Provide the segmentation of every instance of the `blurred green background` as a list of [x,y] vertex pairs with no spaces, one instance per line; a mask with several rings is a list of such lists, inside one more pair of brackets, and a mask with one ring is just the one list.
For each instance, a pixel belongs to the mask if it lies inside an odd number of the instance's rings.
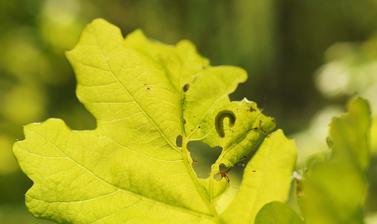
[[[376,118],[377,112],[377,29],[377,0],[193,0],[50,0],[0,0],[0,205],[0,223],[49,223],[31,217],[23,206],[24,194],[32,184],[20,171],[10,150],[14,140],[22,138],[22,125],[32,122],[39,122],[51,117],[63,118],[73,129],[86,129],[95,127],[94,119],[78,101],[75,95],[75,80],[72,70],[63,53],[74,46],[83,27],[94,18],[102,17],[121,27],[125,35],[136,28],[142,29],[149,37],[172,44],[181,39],[188,39],[195,43],[202,55],[209,58],[213,65],[228,64],[240,66],[249,71],[249,81],[241,86],[231,98],[240,99],[244,96],[257,102],[266,114],[276,117],[279,125],[291,136],[296,138],[299,149],[299,167],[304,165],[309,158],[327,150],[325,139],[327,132],[327,125],[331,117],[341,112],[348,97],[358,94],[370,100]],[[376,223],[377,201],[377,157],[373,156],[370,179],[371,184],[367,207],[368,223]],[[372,136],[375,152],[377,151],[377,119],[375,119]]]

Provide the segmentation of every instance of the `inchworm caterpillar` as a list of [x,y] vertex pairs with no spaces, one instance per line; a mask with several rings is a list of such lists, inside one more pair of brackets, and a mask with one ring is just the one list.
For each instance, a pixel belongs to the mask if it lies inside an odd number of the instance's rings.
[[216,130],[218,134],[220,137],[224,137],[225,136],[224,127],[224,119],[227,118],[229,119],[229,126],[231,127],[235,124],[236,120],[235,114],[231,111],[227,110],[225,110],[218,113],[215,119],[215,124]]

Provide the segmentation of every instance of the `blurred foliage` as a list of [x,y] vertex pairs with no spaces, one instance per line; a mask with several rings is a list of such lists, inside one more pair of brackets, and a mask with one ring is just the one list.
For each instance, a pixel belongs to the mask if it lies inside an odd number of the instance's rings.
[[370,158],[369,154],[370,148],[369,138],[371,121],[369,104],[364,100],[357,98],[349,102],[347,106],[347,113],[335,118],[331,121],[328,139],[328,146],[332,149],[331,155],[327,158],[313,162],[304,175],[302,190],[300,200],[306,223],[320,223],[324,224],[347,223],[363,223],[364,217],[364,206],[368,187],[367,171],[369,167]]
[[52,223],[50,222],[33,218],[32,216],[25,211],[25,208],[21,208],[20,206],[10,205],[6,205],[8,206],[0,206],[0,219],[2,223],[11,224],[39,224],[43,224]]
[[371,103],[373,111],[377,111],[377,60],[377,36],[372,38],[362,43],[338,43],[330,47],[326,52],[325,56],[327,63],[322,66],[317,76],[316,83],[321,93],[329,98],[335,98],[341,96],[350,96],[356,94],[360,95],[365,98]]
[[315,114],[312,119],[307,129],[304,130],[293,135],[294,139],[295,139],[299,149],[298,166],[301,167],[305,167],[308,162],[309,164],[311,159],[316,157],[321,154],[325,154],[329,153],[328,147],[327,147],[325,139],[328,134],[328,125],[333,117],[340,114],[342,111],[339,106],[327,106]]
[[332,116],[340,114],[340,110],[338,106],[338,102],[342,102],[342,99],[351,97],[353,95],[358,95],[363,97],[369,101],[371,106],[373,119],[371,129],[371,149],[372,157],[369,172],[369,196],[367,202],[367,210],[377,212],[377,178],[377,81],[377,36],[373,35],[371,38],[364,42],[348,42],[336,43],[327,50],[325,54],[326,63],[320,67],[315,77],[316,84],[321,93],[333,103],[321,109],[313,119],[310,126],[307,129],[295,134],[298,146],[300,149],[299,166],[303,167],[324,156],[330,153],[326,146],[326,142],[322,140],[326,136],[327,126]]
[[364,42],[359,43],[351,42],[336,43],[325,52],[326,63],[319,68],[315,77],[316,85],[319,90],[333,104],[322,108],[312,120],[310,127],[306,130],[295,135],[298,143],[301,149],[301,164],[312,155],[321,152],[326,146],[324,142],[318,148],[318,143],[316,149],[310,148],[313,144],[309,142],[316,142],[326,136],[327,125],[333,115],[340,114],[339,104],[344,98],[348,98],[354,95],[362,96],[370,102],[372,112],[374,119],[371,130],[371,140],[373,153],[377,153],[377,60],[377,36],[373,35],[371,38]]
[[0,176],[4,175],[5,174],[10,173],[17,169],[17,166],[15,160],[13,159],[13,155],[11,150],[9,149],[11,148],[13,143],[12,139],[6,136],[0,136]]
[[[309,164],[303,173],[304,177],[300,180],[296,174],[296,181],[297,185],[296,192],[305,223],[310,224],[315,224],[319,223],[324,224],[351,223],[365,223],[364,219],[365,213],[365,201],[367,197],[368,181],[367,174],[370,167],[370,138],[371,114],[369,105],[367,101],[361,98],[353,98],[347,105],[347,112],[338,117],[333,118],[329,126],[329,135],[327,139],[327,143],[331,151],[328,156],[320,158],[318,157]],[[275,204],[274,206],[266,205],[259,213],[257,217],[273,217],[266,222],[262,219],[260,223],[301,223],[300,217],[295,213],[286,204]],[[368,223],[373,222],[374,216],[370,216],[367,220]]]
[[377,154],[377,117],[375,117],[373,122],[371,130],[371,140],[372,152],[375,154]]
[[[300,165],[304,166],[306,160],[328,150],[323,140],[331,117],[341,111],[341,107],[349,96],[358,94],[370,100],[375,118],[377,114],[377,37],[372,37],[377,30],[377,0],[287,0],[283,1],[275,0],[181,0],[64,0],[16,0],[11,1],[0,1],[0,45],[2,49],[0,56],[0,114],[0,207],[0,214],[8,203],[14,203],[8,210],[23,205],[23,195],[30,183],[18,170],[11,152],[10,144],[21,137],[22,126],[27,123],[43,121],[48,117],[58,117],[64,119],[73,129],[94,128],[94,120],[75,97],[75,82],[73,74],[64,56],[64,51],[73,47],[84,24],[96,17],[103,17],[120,26],[127,33],[139,27],[148,35],[164,42],[173,43],[184,38],[191,39],[198,47],[200,52],[215,64],[231,64],[246,68],[250,74],[249,79],[233,97],[247,96],[264,107],[266,113],[277,118],[279,125],[289,133],[295,133],[300,151]],[[376,155],[372,160],[371,189],[377,189]],[[17,218],[13,218],[13,223],[25,223],[29,216],[20,214],[25,210],[16,208]],[[372,129],[372,142],[375,152],[377,151],[377,117]],[[368,200],[369,211],[377,211],[377,201]],[[204,153],[198,160],[210,157]],[[370,198],[376,198],[377,194],[372,192]]]

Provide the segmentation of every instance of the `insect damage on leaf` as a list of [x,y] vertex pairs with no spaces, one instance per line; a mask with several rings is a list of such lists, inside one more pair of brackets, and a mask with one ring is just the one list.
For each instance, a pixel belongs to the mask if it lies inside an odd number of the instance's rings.
[[[15,143],[14,152],[23,171],[33,180],[34,184],[26,195],[26,203],[31,213],[38,217],[54,220],[59,223],[90,223],[113,224],[130,222],[139,223],[198,223],[205,224],[228,223],[252,223],[258,210],[265,204],[273,200],[284,201],[288,194],[291,173],[295,163],[296,151],[293,142],[285,137],[281,130],[276,131],[273,119],[262,114],[255,103],[247,100],[230,101],[228,95],[234,91],[239,83],[244,82],[247,76],[244,70],[231,66],[209,66],[208,60],[199,55],[190,41],[181,41],[173,46],[149,40],[140,30],[132,32],[125,39],[118,28],[102,19],[96,19],[85,28],[76,47],[66,54],[77,77],[77,97],[97,120],[97,127],[93,130],[77,131],[69,129],[61,119],[50,119],[42,123],[24,126],[25,140]],[[193,161],[187,147],[188,143],[199,140],[212,147],[219,147],[223,149],[219,157],[212,166],[210,177],[198,178],[192,166]],[[223,210],[219,199],[229,186],[225,177],[219,181],[215,181],[215,174],[220,172],[220,164],[229,169],[257,150],[256,154],[247,165],[239,191]],[[263,132],[254,130],[258,126]]]
[[228,173],[230,169],[231,168],[226,167],[224,164],[220,164],[219,168],[220,172],[220,174],[221,178],[225,178],[227,181],[228,183],[230,180],[228,176]]
[[176,141],[176,146],[180,148],[182,147],[182,135],[178,135],[180,136],[177,136]]
[[183,91],[186,92],[189,90],[190,85],[189,84],[185,84],[183,87]]

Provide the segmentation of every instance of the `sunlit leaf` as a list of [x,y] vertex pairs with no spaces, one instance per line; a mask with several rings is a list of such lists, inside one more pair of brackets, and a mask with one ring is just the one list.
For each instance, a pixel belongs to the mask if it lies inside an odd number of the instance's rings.
[[292,174],[292,170],[295,164],[296,154],[294,142],[285,138],[281,130],[275,132],[265,139],[258,152],[253,158],[251,162],[245,168],[242,184],[239,191],[236,195],[234,199],[224,213],[224,218],[227,223],[252,223],[257,213],[267,202],[278,201],[285,202],[288,198],[288,194],[290,186],[290,181]]
[[314,223],[328,224],[343,223],[363,223],[363,212],[364,202],[366,197],[367,185],[366,171],[368,166],[370,149],[369,143],[370,127],[370,113],[368,103],[362,99],[358,98],[348,102],[348,113],[333,119],[330,125],[330,132],[328,140],[328,144],[333,151],[330,159],[317,163],[310,167],[305,176],[303,183],[303,190],[302,205],[306,222],[309,224]]
[[273,202],[264,206],[259,212],[256,218],[255,224],[302,224],[304,223],[302,219],[289,207],[283,203],[277,202]]
[[[288,194],[291,173],[295,163],[296,153],[294,143],[285,137],[281,130],[273,132],[275,125],[273,119],[262,114],[255,103],[247,100],[232,103],[227,96],[247,77],[242,69],[230,66],[209,67],[207,60],[198,55],[192,44],[186,41],[170,46],[149,40],[139,30],[131,34],[124,40],[118,28],[101,19],[96,19],[84,31],[77,46],[66,55],[73,66],[78,81],[77,94],[79,99],[96,118],[97,126],[94,130],[73,131],[60,119],[51,119],[39,124],[30,124],[25,127],[25,140],[15,143],[14,152],[22,169],[33,181],[35,185],[26,193],[26,204],[33,215],[63,223],[152,223],[252,223],[259,208],[270,201],[284,201]],[[200,140],[212,146],[221,146],[223,150],[219,158],[212,167],[211,175],[205,179],[199,179],[192,167],[192,161],[186,143],[194,140]],[[246,168],[240,190],[223,214],[216,209],[217,198],[229,186],[225,171],[255,151],[262,144]],[[233,211],[240,215],[237,219],[232,218]],[[215,179],[220,173],[223,178]]]

